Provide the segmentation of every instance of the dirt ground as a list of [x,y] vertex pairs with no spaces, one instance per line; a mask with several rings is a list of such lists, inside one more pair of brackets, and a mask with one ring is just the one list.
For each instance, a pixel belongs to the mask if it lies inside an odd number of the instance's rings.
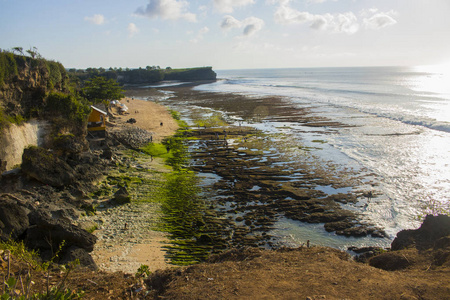
[[414,264],[407,268],[397,271],[385,271],[351,260],[346,253],[331,248],[317,247],[269,251],[253,249],[242,252],[233,253],[217,257],[217,261],[196,265],[186,268],[181,271],[171,270],[162,271],[148,282],[156,288],[161,285],[161,278],[165,278],[166,282],[165,289],[160,291],[160,299],[450,299],[450,283],[449,262],[442,266],[436,266],[430,262],[431,258],[419,257],[416,250],[409,250],[401,253]]
[[[235,250],[211,258],[209,262],[182,268],[160,270],[153,273],[145,282],[141,279],[121,272],[98,272],[83,270],[76,271],[70,275],[66,285],[72,289],[82,289],[85,293],[84,299],[445,299],[450,299],[450,261],[440,265],[435,265],[432,252],[419,254],[414,248],[397,253],[412,263],[408,267],[395,271],[386,271],[353,261],[345,252],[323,247],[300,248],[272,251],[257,249]],[[46,286],[46,273],[34,273],[35,290]],[[56,284],[62,280],[63,275],[60,271],[50,272],[50,284]],[[1,260],[0,270],[4,273],[7,261]],[[12,272],[19,272],[18,264],[12,263]]]

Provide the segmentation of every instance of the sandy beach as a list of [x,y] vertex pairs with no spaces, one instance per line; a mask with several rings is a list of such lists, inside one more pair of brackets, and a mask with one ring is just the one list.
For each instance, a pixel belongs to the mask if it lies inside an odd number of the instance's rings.
[[[128,111],[124,114],[119,114],[117,108],[112,109],[115,118],[114,122],[121,126],[129,126],[138,127],[146,130],[152,133],[153,137],[153,141],[157,142],[161,141],[165,137],[173,135],[178,128],[178,124],[172,117],[167,108],[154,102],[127,97],[119,101],[128,107]],[[133,117],[137,122],[132,124],[125,122]]]

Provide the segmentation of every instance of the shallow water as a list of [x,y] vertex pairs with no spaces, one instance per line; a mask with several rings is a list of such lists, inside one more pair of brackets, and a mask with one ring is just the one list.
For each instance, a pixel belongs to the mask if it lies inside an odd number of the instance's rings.
[[[368,174],[373,174],[369,181],[373,183],[365,188],[373,189],[377,196],[369,203],[364,213],[366,217],[383,227],[393,237],[398,230],[418,226],[417,216],[426,213],[426,206],[433,202],[438,206],[447,208],[450,197],[450,90],[444,87],[447,74],[434,73],[413,69],[397,68],[324,68],[320,69],[244,70],[222,71],[217,74],[222,79],[216,83],[197,87],[198,91],[229,92],[251,95],[248,102],[257,95],[274,95],[283,96],[285,101],[301,109],[307,107],[310,115],[328,118],[352,126],[339,128],[309,128],[297,123],[283,123],[270,120],[270,115],[264,122],[257,124],[249,124],[267,132],[277,132],[291,135],[292,139],[299,140],[304,146],[314,148],[314,156],[319,160],[333,164],[338,168],[347,167],[357,170],[367,170]],[[318,139],[324,143],[317,143]]]
[[[300,162],[311,169],[335,175],[341,181],[332,186],[317,184],[316,189],[327,194],[352,192],[358,195],[358,203],[345,207],[361,214],[364,219],[383,228],[390,237],[386,239],[340,237],[325,231],[322,224],[309,224],[282,218],[276,224],[272,234],[278,236],[282,242],[288,245],[299,245],[309,240],[314,244],[330,246],[343,249],[349,246],[387,246],[399,230],[418,227],[419,223],[418,217],[432,210],[447,209],[450,197],[450,94],[444,89],[433,89],[432,81],[442,80],[439,74],[431,74],[396,68],[339,68],[335,69],[267,70],[219,71],[219,77],[224,78],[216,83],[199,86],[195,89],[201,92],[226,92],[246,95],[241,102],[229,105],[215,103],[214,97],[207,94],[191,99],[177,99],[169,92],[159,100],[181,112],[188,122],[200,115],[210,115],[215,112],[221,113],[223,118],[237,126],[251,126],[265,133],[268,152],[263,154],[259,160],[277,156],[276,164],[290,170]],[[272,109],[270,102],[261,99],[280,95],[290,115],[284,115]],[[310,126],[299,118],[306,117],[314,120],[337,122],[346,126],[329,124]],[[252,114],[246,114],[236,106],[244,104],[253,103],[254,110]],[[215,175],[207,175],[204,181],[205,187],[219,180]],[[300,181],[303,175],[301,171],[291,175],[291,181]],[[370,191],[374,198],[367,198],[363,195]]]

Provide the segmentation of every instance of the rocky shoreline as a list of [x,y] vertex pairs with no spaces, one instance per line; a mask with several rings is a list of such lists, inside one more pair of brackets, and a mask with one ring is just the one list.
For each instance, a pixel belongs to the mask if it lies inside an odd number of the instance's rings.
[[[274,245],[274,241],[268,232],[272,229],[275,222],[282,217],[297,221],[316,224],[324,224],[325,231],[348,237],[374,237],[389,240],[383,229],[364,218],[364,205],[378,196],[370,187],[372,183],[362,176],[371,175],[350,170],[332,171],[309,160],[315,149],[287,140],[288,136],[268,134],[250,127],[227,125],[227,121],[235,124],[237,119],[251,123],[262,124],[267,119],[285,124],[291,122],[300,123],[312,128],[310,134],[315,130],[332,132],[334,128],[349,126],[310,115],[307,108],[301,109],[292,106],[276,97],[255,97],[249,100],[243,95],[200,92],[184,87],[165,88],[172,92],[161,101],[166,105],[182,110],[193,121],[205,115],[200,127],[193,127],[185,133],[192,158],[191,168],[197,172],[212,176],[218,180],[209,186],[214,192],[209,195],[213,204],[236,224],[227,226],[236,227],[248,237],[257,237],[257,244]],[[151,92],[144,89],[133,89],[126,92],[137,97],[144,97]],[[283,148],[292,148],[299,153],[294,160],[286,155]],[[367,187],[351,190],[355,186],[360,186],[363,181]],[[322,141],[315,141],[319,148]],[[236,246],[242,241],[238,239]],[[187,111],[184,107],[192,108]],[[155,91],[151,91],[154,98]]]
[[[144,142],[148,137],[147,133],[140,135],[141,130],[130,130],[127,126],[125,134],[110,134],[103,144],[104,149],[81,153],[73,153],[66,158],[70,184],[58,184],[62,178],[57,171],[35,178],[46,169],[39,169],[40,163],[31,164],[27,168],[1,176],[0,213],[2,239],[13,238],[24,240],[27,247],[39,249],[43,258],[51,258],[64,240],[64,245],[56,262],[64,263],[78,258],[84,267],[114,272],[119,271],[133,274],[143,264],[148,265],[153,273],[145,282],[132,286],[131,291],[148,298],[168,297],[174,299],[182,297],[207,299],[221,297],[235,299],[253,295],[264,296],[268,288],[285,281],[286,288],[276,295],[310,295],[313,300],[322,295],[358,297],[380,294],[372,285],[388,284],[381,294],[395,297],[426,295],[434,295],[437,300],[450,291],[448,279],[449,216],[427,217],[420,230],[401,231],[388,252],[383,249],[352,249],[364,253],[360,260],[367,261],[377,269],[353,262],[346,253],[329,248],[301,246],[295,249],[280,248],[274,252],[254,248],[268,244],[273,240],[268,233],[278,216],[308,217],[310,221],[324,222],[321,216],[330,217],[325,229],[339,218],[354,217],[341,212],[334,203],[352,202],[347,194],[328,199],[317,191],[313,195],[306,189],[300,195],[297,187],[285,180],[292,175],[284,169],[276,168],[277,156],[259,147],[262,136],[250,129],[242,127],[226,128],[227,142],[223,141],[224,129],[208,129],[202,128],[181,133],[189,143],[195,143],[196,152],[192,153],[192,168],[199,172],[216,174],[221,178],[215,182],[214,189],[217,203],[201,213],[202,218],[193,223],[197,236],[191,239],[194,251],[204,250],[208,253],[232,249],[221,254],[211,256],[207,263],[180,269],[166,265],[167,253],[176,249],[169,236],[160,231],[155,231],[163,216],[160,203],[150,200],[157,194],[164,176],[170,171],[163,167],[163,161],[129,149]],[[77,286],[99,292],[96,282],[86,281],[86,274],[76,273]],[[401,286],[399,291],[396,284],[402,280],[410,277],[415,287]],[[356,228],[366,234],[373,234],[378,229],[369,225]],[[109,280],[126,280],[121,273],[107,273]],[[52,152],[32,152],[43,157],[40,161],[52,159]],[[344,235],[354,233],[352,227],[344,227],[340,229]],[[308,282],[302,290],[291,280]],[[381,273],[380,269],[405,273]],[[233,197],[234,204],[228,205],[228,197]],[[329,205],[334,210],[329,212],[325,205]],[[277,283],[270,281],[277,277]],[[125,297],[122,290],[119,297]]]

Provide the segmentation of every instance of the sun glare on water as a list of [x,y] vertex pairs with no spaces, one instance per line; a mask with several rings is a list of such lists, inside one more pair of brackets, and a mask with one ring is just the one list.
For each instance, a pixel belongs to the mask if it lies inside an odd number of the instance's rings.
[[417,86],[414,88],[419,91],[429,92],[441,94],[445,94],[450,97],[450,62],[441,64],[437,65],[418,66],[414,68],[414,72],[415,71],[426,74],[420,77],[420,79],[416,82]]
[[433,116],[437,121],[450,122],[450,62],[437,65],[419,66],[414,68],[414,71],[421,73],[412,83],[410,87],[414,91],[423,93],[427,96],[437,97],[441,100],[430,103],[434,111]]

